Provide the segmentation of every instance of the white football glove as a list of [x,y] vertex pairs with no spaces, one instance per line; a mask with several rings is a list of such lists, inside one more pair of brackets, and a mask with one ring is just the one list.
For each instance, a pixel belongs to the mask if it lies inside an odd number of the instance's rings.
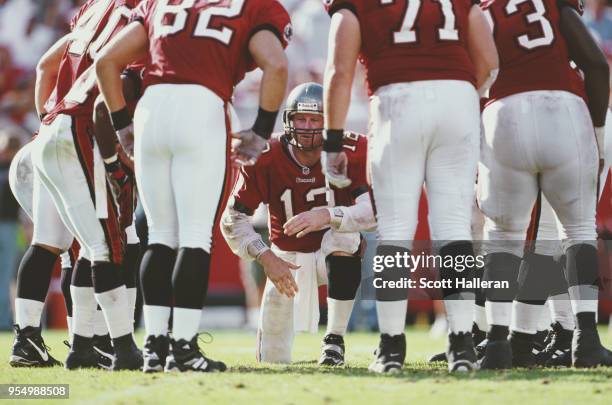
[[323,173],[331,184],[339,188],[344,188],[349,186],[352,182],[347,176],[348,166],[348,159],[345,152],[329,152],[321,151],[321,164]]
[[116,131],[117,136],[121,145],[123,149],[128,155],[129,157],[133,157],[134,153],[134,130],[133,123],[130,123],[128,126]]
[[255,133],[252,129],[247,129],[234,134],[232,136],[240,142],[233,143],[233,156],[236,161],[237,162],[242,165],[253,165],[261,154],[265,149],[267,145],[267,140]]

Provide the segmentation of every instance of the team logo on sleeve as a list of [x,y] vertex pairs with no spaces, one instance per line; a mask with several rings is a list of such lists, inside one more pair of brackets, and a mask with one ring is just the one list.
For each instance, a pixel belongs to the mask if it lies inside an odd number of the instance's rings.
[[285,26],[284,31],[284,38],[287,43],[289,43],[290,42],[293,35],[293,32],[291,23],[289,23]]

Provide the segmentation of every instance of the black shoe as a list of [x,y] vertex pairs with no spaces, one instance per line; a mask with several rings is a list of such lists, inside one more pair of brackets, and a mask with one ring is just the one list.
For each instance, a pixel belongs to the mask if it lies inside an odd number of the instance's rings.
[[510,342],[507,340],[488,340],[487,338],[483,357],[480,362],[480,368],[483,369],[497,370],[502,369],[510,369],[512,366],[512,350]]
[[73,340],[73,344],[71,345],[66,341],[64,342],[70,349],[65,362],[65,367],[67,370],[71,370],[87,368],[99,368],[97,352],[93,348],[92,338],[88,338],[77,335],[74,335]]
[[486,339],[483,340],[475,346],[476,356],[477,354],[477,358],[480,362],[485,355],[486,349],[488,343],[488,339],[484,338]]
[[599,335],[597,329],[575,329],[573,333],[572,346],[572,365],[577,368],[587,368],[601,366],[612,366],[612,356],[610,351],[603,347],[600,341]]
[[163,371],[166,364],[166,358],[168,358],[170,341],[168,337],[164,335],[156,336],[151,335],[147,337],[144,347],[143,354],[144,362],[143,371],[146,373]]
[[[478,325],[475,323],[473,323],[472,330],[472,339],[473,343],[476,348],[486,339],[486,332],[479,329]],[[447,363],[447,357],[446,352],[442,352],[431,356],[427,361],[431,363],[438,362],[442,362]],[[484,354],[484,345],[481,351]],[[477,356],[479,353],[478,348],[477,350]],[[477,358],[481,358],[481,356]]]
[[115,349],[115,356],[111,368],[113,371],[126,370],[142,370],[143,364],[143,355],[134,342],[132,334],[113,339],[113,346]]
[[378,373],[396,373],[400,371],[404,363],[406,352],[406,344],[405,335],[403,334],[391,336],[387,334],[381,334],[381,337],[378,349],[375,352],[376,359],[370,364],[369,369],[370,371]]
[[448,360],[448,366],[449,372],[467,372],[476,370],[478,367],[477,360],[472,334],[468,332],[464,333],[452,333],[448,335],[449,343],[446,356]]
[[446,352],[440,352],[442,353],[438,353],[431,356],[428,360],[429,363],[433,363],[438,362],[447,363],[447,356]]
[[552,324],[550,329],[545,330],[537,331],[534,337],[533,342],[533,352],[536,357],[540,352],[544,350],[546,346],[550,343],[550,339],[552,338]]
[[210,372],[221,372],[226,371],[227,367],[223,362],[210,359],[203,354],[198,346],[197,335],[189,341],[183,339],[177,340],[171,339],[172,353],[174,360],[179,371],[183,372],[187,371]]
[[536,366],[536,359],[534,350],[536,334],[530,334],[513,331],[510,334],[509,338],[512,356],[512,367],[517,368],[532,368]]
[[9,359],[9,364],[13,367],[45,367],[62,366],[61,362],[52,357],[49,353],[49,349],[46,345],[41,335],[41,329],[36,327],[29,326],[21,330],[18,325],[14,325],[15,333],[15,338],[11,355]]
[[114,349],[112,345],[111,339],[109,334],[101,336],[99,335],[94,335],[92,342],[93,344],[93,348],[96,353],[98,357],[98,364],[99,368],[109,370],[111,369],[115,357],[115,353]]
[[573,331],[564,329],[560,323],[558,322],[552,324],[547,339],[548,343],[544,349],[536,355],[536,361],[539,366],[550,367],[570,367],[572,363],[571,356],[571,346]]
[[322,353],[318,364],[324,366],[340,366],[344,365],[344,359],[345,347],[343,337],[339,335],[333,334],[327,334],[323,339],[322,349]]

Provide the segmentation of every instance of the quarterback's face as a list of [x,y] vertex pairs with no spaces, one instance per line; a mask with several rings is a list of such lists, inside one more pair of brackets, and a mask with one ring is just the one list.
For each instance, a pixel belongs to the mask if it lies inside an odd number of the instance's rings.
[[299,129],[323,129],[323,116],[319,114],[303,113],[296,113],[293,117],[293,122],[294,128]]
[[323,117],[321,114],[311,113],[296,113],[293,117],[293,123],[294,131],[297,143],[305,150],[311,150],[319,148],[322,144]]

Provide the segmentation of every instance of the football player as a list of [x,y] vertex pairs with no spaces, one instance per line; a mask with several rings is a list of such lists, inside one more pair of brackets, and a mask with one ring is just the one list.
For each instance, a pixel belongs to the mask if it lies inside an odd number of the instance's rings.
[[[236,134],[239,144],[234,152],[242,163],[252,163],[257,159],[272,131],[275,119],[286,88],[287,62],[284,49],[291,34],[290,20],[286,10],[275,0],[232,0],[221,3],[199,0],[181,2],[146,0],[138,9],[131,24],[111,42],[98,58],[96,66],[99,85],[121,143],[128,154],[134,155],[137,181],[149,228],[149,245],[142,262],[141,277],[145,304],[144,311],[146,334],[144,371],[162,371],[169,348],[168,325],[171,309],[173,305],[172,342],[173,368],[182,371],[225,371],[226,364],[206,358],[198,347],[197,334],[209,276],[212,231],[223,203],[230,174],[230,132],[227,109],[234,87],[248,71],[258,66],[263,70],[259,112],[253,128]],[[145,76],[146,90],[134,112],[134,126],[121,90],[120,74],[123,67],[147,55],[151,58]]]
[[[351,158],[347,174],[352,180],[351,187],[342,189],[327,186],[320,164],[323,120],[323,87],[315,83],[305,83],[294,88],[288,97],[283,115],[285,133],[272,136],[268,146],[255,165],[242,168],[232,196],[222,217],[221,230],[233,252],[246,260],[257,260],[263,267],[267,277],[258,332],[257,357],[261,362],[290,363],[294,331],[316,332],[318,323],[318,284],[328,284],[328,323],[319,364],[333,366],[344,365],[344,337],[361,277],[360,231],[375,227],[375,220],[369,196],[366,175],[366,137],[349,132],[344,133],[343,147]],[[266,245],[251,223],[250,218],[261,203],[268,204],[271,248]],[[288,280],[280,276],[285,272],[293,276]]]
[[[494,79],[497,66],[497,56],[492,37],[481,9],[471,0],[442,0],[438,2],[395,0],[327,0],[331,20],[329,57],[325,77],[325,140],[322,158],[324,171],[332,184],[344,186],[350,183],[344,174],[346,159],[341,142],[355,66],[358,56],[367,68],[367,80],[370,96],[371,125],[370,166],[378,226],[379,256],[409,253],[417,222],[418,203],[423,183],[427,188],[432,238],[438,241],[439,255],[454,257],[472,255],[471,218],[480,134],[478,89],[482,94]],[[377,311],[381,337],[375,360],[369,368],[376,373],[396,372],[403,366],[406,348],[404,331],[408,290],[378,288],[377,293]],[[468,289],[446,288],[443,292],[450,330],[448,352],[450,371],[471,370],[477,366],[471,333],[474,293]],[[473,271],[458,272],[451,266],[439,270],[444,284],[456,286],[456,279],[472,280]],[[393,267],[379,273],[384,281],[406,276],[401,268]]]
[[[512,303],[519,285],[517,281],[527,226],[530,222],[532,207],[540,190],[549,202],[561,224],[565,270],[572,310],[576,318],[576,328],[573,333],[572,354],[573,366],[588,367],[612,363],[612,359],[600,344],[595,315],[598,299],[595,217],[598,172],[603,154],[603,134],[609,94],[609,70],[605,57],[582,22],[574,4],[549,0],[495,0],[483,3],[483,7],[495,34],[495,40],[500,53],[500,73],[493,87],[483,113],[484,133],[479,178],[480,205],[486,217],[485,238],[488,242],[484,277],[490,280],[509,280],[511,288],[504,291],[488,289],[486,306],[489,328],[484,358],[480,367],[487,369],[503,369],[513,366],[513,348],[517,355],[514,360],[515,365],[529,366],[532,361],[526,354],[534,334],[532,308],[519,297],[514,324],[522,326],[508,337],[512,314]],[[570,59],[584,72],[584,83],[576,78],[578,73],[570,66]],[[532,30],[536,23],[539,31]]]
[[[132,222],[133,212],[118,211],[130,205],[118,202],[117,206],[110,189],[119,180],[127,182],[128,175],[125,169],[116,165],[106,167],[110,172],[108,186],[105,177],[105,166],[93,141],[93,106],[96,91],[93,61],[102,46],[126,24],[136,1],[106,1],[87,1],[72,21],[72,32],[58,41],[43,57],[39,65],[53,64],[59,66],[56,71],[57,81],[50,80],[43,74],[39,75],[36,96],[37,107],[43,121],[38,136],[33,144],[31,154],[36,176],[48,191],[66,228],[78,240],[84,259],[77,262],[72,278],[73,324],[74,337],[66,363],[68,369],[94,366],[96,357],[92,346],[93,324],[98,303],[103,311],[116,356],[112,365],[112,369],[139,369],[143,360],[133,340],[133,316],[130,312],[130,302],[121,267],[124,257],[126,241],[125,228]],[[135,289],[130,289],[135,302]]]

